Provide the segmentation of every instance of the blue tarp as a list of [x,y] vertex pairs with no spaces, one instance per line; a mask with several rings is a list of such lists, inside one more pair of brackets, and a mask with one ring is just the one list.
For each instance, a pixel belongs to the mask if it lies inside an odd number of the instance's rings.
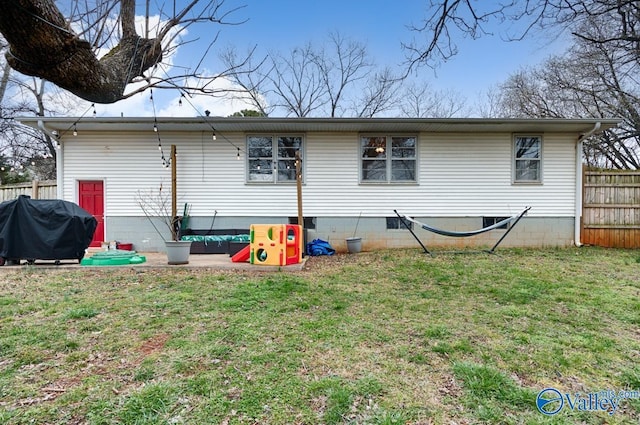
[[307,254],[311,256],[330,255],[334,255],[335,251],[328,242],[320,239],[315,239],[311,242],[307,243]]

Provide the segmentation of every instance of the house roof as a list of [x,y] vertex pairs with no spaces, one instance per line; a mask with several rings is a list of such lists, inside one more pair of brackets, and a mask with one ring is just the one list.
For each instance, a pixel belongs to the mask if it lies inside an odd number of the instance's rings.
[[102,118],[82,117],[23,117],[18,120],[27,125],[37,127],[40,120],[49,131],[56,130],[62,135],[71,131],[75,124],[78,131],[147,131],[153,128],[155,121],[162,131],[201,131],[262,133],[267,132],[373,132],[396,133],[429,132],[480,133],[495,132],[523,133],[532,132],[554,132],[573,133],[577,135],[585,134],[593,129],[596,123],[600,123],[600,130],[617,126],[622,120],[613,118],[601,119],[596,118],[584,119],[556,119],[448,118],[283,118],[255,117],[112,117]]

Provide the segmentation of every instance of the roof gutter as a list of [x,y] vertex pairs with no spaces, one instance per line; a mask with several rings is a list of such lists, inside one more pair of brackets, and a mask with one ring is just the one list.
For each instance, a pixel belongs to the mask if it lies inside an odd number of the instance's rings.
[[601,128],[601,122],[597,121],[591,130],[586,133],[579,136],[576,143],[576,160],[575,173],[576,171],[575,179],[576,183],[575,190],[575,210],[574,217],[575,215],[574,224],[574,242],[575,246],[580,247],[581,245],[581,229],[583,205],[583,174],[582,170],[583,156],[583,140],[591,136]]
[[63,164],[63,152],[58,136],[59,136],[58,132],[54,130],[52,131],[45,127],[44,121],[39,119],[37,123],[38,128],[45,134],[55,141],[57,150],[56,155],[56,179],[57,183],[56,188],[56,195],[57,199],[63,199],[63,183],[64,172],[62,164]]

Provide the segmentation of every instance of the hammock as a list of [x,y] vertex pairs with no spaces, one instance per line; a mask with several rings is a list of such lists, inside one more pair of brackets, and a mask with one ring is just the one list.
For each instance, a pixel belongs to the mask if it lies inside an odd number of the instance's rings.
[[415,223],[424,229],[431,232],[445,236],[454,237],[468,237],[487,232],[506,225],[518,219],[528,211],[531,207],[528,207],[520,213],[483,228],[477,230],[460,232],[444,230],[433,227],[405,215],[400,217],[406,220]]
[[497,247],[517,223],[532,207],[526,207],[523,211],[517,214],[486,227],[480,229],[469,231],[451,231],[435,228],[412,218],[406,215],[402,215],[395,210],[394,211],[401,220],[405,226],[417,240],[425,251],[427,254],[429,252],[412,230],[407,224],[407,222],[412,222],[418,225],[425,230],[444,236],[453,237],[468,237],[478,235],[512,223],[513,224],[498,241],[489,252],[493,253]]

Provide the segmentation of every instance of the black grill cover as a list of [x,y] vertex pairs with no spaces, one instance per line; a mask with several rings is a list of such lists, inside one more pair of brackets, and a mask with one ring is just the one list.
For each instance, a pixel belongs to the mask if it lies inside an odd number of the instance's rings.
[[90,244],[97,226],[97,220],[89,213],[74,203],[62,200],[34,200],[27,196],[21,196],[17,199],[0,203],[0,257],[6,259],[38,259],[47,260],[82,259],[86,249]]

